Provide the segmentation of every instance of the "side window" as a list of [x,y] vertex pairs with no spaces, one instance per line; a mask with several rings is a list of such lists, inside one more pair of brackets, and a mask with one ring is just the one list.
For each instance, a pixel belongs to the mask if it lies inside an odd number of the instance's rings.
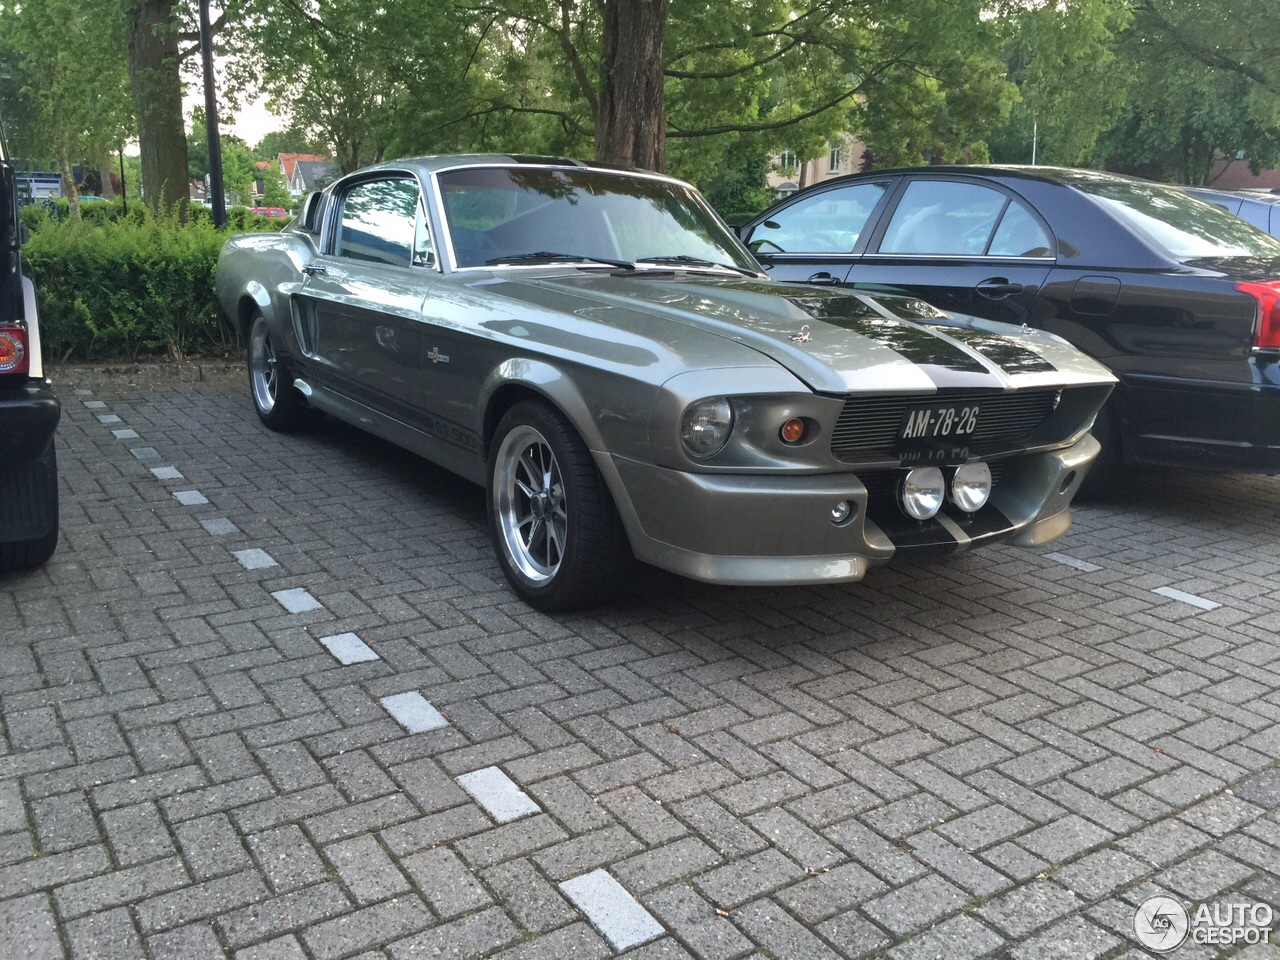
[[1006,201],[1004,194],[977,184],[947,181],[917,180],[909,184],[890,221],[879,247],[880,253],[928,255],[977,256],[985,252]]
[[1042,227],[1020,203],[1010,200],[990,245],[987,255],[1007,257],[1049,257],[1052,252],[1051,240]]
[[407,179],[387,179],[360,183],[348,191],[344,197],[336,255],[357,260],[405,266],[412,264],[415,245],[415,231],[419,207],[417,182]]
[[806,197],[778,211],[772,218],[757,225],[748,239],[748,246],[752,251],[767,255],[772,252],[816,253],[851,253],[871,213],[885,192],[887,184],[883,182],[868,182],[819,192]]

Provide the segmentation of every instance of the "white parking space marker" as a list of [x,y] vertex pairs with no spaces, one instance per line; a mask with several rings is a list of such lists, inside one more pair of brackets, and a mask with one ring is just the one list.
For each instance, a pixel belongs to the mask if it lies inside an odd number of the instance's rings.
[[319,642],[325,646],[332,655],[344,665],[380,660],[379,655],[366,644],[354,633],[349,632],[321,638]]
[[1060,553],[1051,553],[1045,554],[1045,558],[1060,564],[1085,572],[1095,572],[1103,569],[1101,566]]
[[317,600],[304,588],[294,588],[286,590],[273,592],[272,596],[290,613],[300,613],[323,609],[322,604]]
[[93,391],[89,389],[76,389],[74,392],[75,395],[81,397],[89,397],[93,396]]
[[98,415],[97,419],[98,419],[100,423],[109,424],[119,423],[123,422],[119,416],[114,414],[108,414],[104,415]]
[[209,534],[217,536],[232,534],[239,532],[239,528],[227,518],[216,518],[211,520],[200,520],[201,525]]
[[158,480],[171,480],[184,479],[184,475],[176,468],[171,466],[151,468],[151,472]]
[[149,460],[160,459],[160,454],[154,448],[148,447],[139,447],[137,448],[130,448],[130,452],[137,460]]
[[207,504],[210,502],[198,490],[186,490],[184,491],[175,491],[173,495],[183,506],[193,506]]
[[410,733],[420,733],[448,726],[448,720],[418,692],[407,692],[382,698],[380,702],[391,715],[398,722]]
[[1153,590],[1152,592],[1171,599],[1194,606],[1202,610],[1209,611],[1219,608],[1223,604],[1169,587],[1163,587]]
[[563,882],[558,886],[618,952],[661,936],[665,931],[660,923],[603,868]]
[[125,429],[117,429],[112,431],[113,435],[116,439],[136,439],[140,436],[136,431],[127,428]]
[[277,562],[263,550],[255,548],[232,552],[234,557],[239,561],[242,566],[249,570],[262,569],[278,566]]
[[496,765],[458,776],[455,781],[500,824],[539,812],[541,808],[526,794]]
[[107,404],[100,400],[87,400],[82,402],[87,409],[107,409]]

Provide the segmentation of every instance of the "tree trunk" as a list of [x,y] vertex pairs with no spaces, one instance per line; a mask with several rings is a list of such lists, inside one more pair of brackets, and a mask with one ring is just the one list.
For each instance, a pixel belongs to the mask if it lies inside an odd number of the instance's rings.
[[81,219],[81,215],[79,207],[79,195],[76,185],[72,164],[66,151],[60,150],[57,161],[61,182],[62,194],[68,201],[70,219],[74,221]]
[[605,0],[599,112],[596,121],[596,159],[608,163],[663,172],[665,168],[665,138],[666,130],[663,73],[663,54],[668,0]]
[[177,24],[172,17],[173,0],[132,0],[129,10],[130,23],[129,50],[130,79],[137,117],[140,146],[141,179],[145,202],[155,210],[175,210],[184,217],[189,197],[186,139],[183,120]]

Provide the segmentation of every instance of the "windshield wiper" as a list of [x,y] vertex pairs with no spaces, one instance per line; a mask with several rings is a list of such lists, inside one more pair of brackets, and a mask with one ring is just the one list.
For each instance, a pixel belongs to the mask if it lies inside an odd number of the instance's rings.
[[576,262],[597,263],[629,270],[635,270],[635,264],[629,261],[605,258],[581,254],[576,254],[547,251],[539,251],[529,253],[505,255],[485,260],[486,265],[532,263]]
[[734,264],[718,262],[681,254],[682,255],[650,256],[637,258],[637,263],[646,263],[684,265],[692,267],[709,267],[730,270],[743,275],[753,277],[759,277],[758,271],[745,268]]

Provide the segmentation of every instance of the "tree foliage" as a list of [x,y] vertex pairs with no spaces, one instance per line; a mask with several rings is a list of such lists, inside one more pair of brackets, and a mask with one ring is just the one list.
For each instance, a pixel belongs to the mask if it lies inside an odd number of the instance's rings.
[[132,131],[132,114],[127,105],[128,77],[122,51],[124,40],[121,21],[105,16],[75,0],[24,0],[20,5],[6,4],[0,8],[0,57],[9,65],[10,77],[3,84],[3,105],[15,152],[27,160],[55,165],[63,180],[63,192],[71,199],[76,212],[73,165],[88,162],[100,167]]

